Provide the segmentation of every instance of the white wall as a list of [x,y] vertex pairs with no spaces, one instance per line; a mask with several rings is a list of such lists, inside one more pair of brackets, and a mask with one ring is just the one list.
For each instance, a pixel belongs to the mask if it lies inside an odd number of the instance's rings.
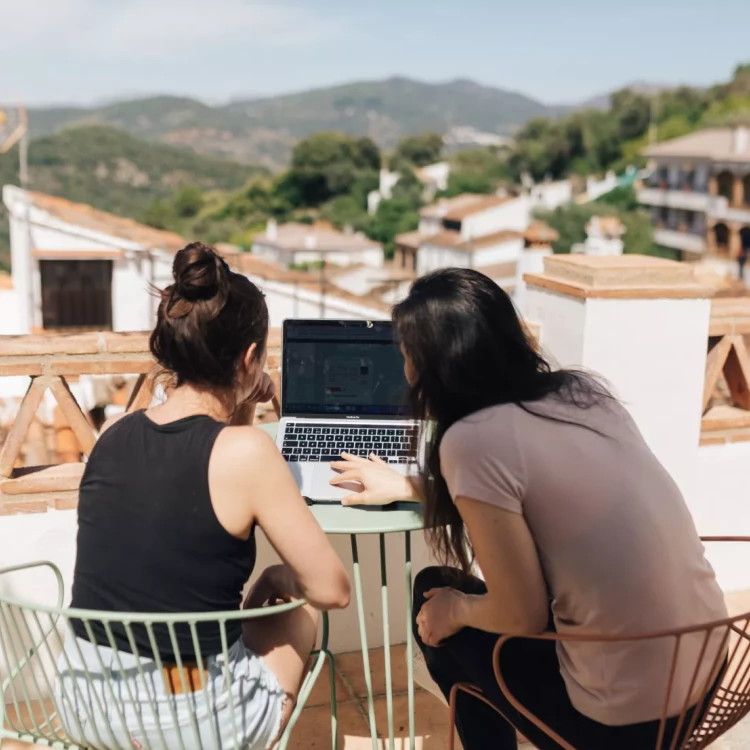
[[504,230],[523,231],[529,226],[531,219],[531,201],[529,196],[520,196],[494,208],[466,217],[462,222],[461,236],[465,239],[476,238]]
[[474,251],[473,256],[473,267],[480,269],[481,267],[496,264],[510,262],[516,262],[520,257],[523,251],[524,242],[522,238],[512,240],[503,242]]
[[572,185],[568,180],[562,181],[538,184],[532,187],[530,192],[532,207],[535,209],[553,210],[558,207],[569,203],[572,199]]
[[463,250],[457,250],[452,248],[426,244],[422,244],[417,252],[417,274],[422,275],[441,268],[450,267],[468,267],[471,260],[471,254]]
[[0,335],[14,335],[26,333],[23,321],[22,301],[16,289],[2,289],[0,292]]
[[[40,264],[32,255],[32,249],[37,251],[70,252],[71,259],[76,259],[78,253],[88,251],[113,251],[113,329],[118,330],[144,330],[151,327],[155,310],[148,291],[148,284],[151,280],[158,286],[171,281],[171,255],[157,252],[153,270],[142,246],[131,241],[64,222],[33,206],[27,208],[23,191],[12,186],[4,186],[3,198],[10,214],[12,274],[14,289],[18,297],[17,315],[12,324],[0,313],[0,335],[11,333],[29,333],[33,327],[42,327]],[[125,257],[117,257],[119,252],[124,252]]]
[[587,197],[589,201],[594,201],[617,187],[619,183],[617,176],[612,172],[608,172],[602,180],[591,177],[587,178],[586,189]]
[[530,248],[521,250],[516,270],[514,294],[514,303],[523,316],[527,318],[526,311],[526,283],[524,279],[525,275],[530,274],[538,274],[543,272],[544,258],[552,254],[551,248]]
[[531,287],[525,292],[528,319],[542,326],[542,345],[562,366],[582,365],[604,375],[631,412],[649,445],[685,492],[692,480],[693,457],[699,445],[701,409],[710,308],[709,299],[575,299]]
[[[265,293],[272,327],[279,327],[286,318],[320,318],[321,304],[321,296],[319,292],[296,287],[292,284],[270,281],[250,275],[248,276]],[[324,319],[344,318],[382,320],[389,317],[387,312],[348,301],[335,296],[335,290],[325,296]]]

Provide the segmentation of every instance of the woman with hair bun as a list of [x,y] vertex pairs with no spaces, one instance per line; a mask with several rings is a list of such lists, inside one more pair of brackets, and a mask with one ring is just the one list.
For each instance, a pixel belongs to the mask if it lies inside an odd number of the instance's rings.
[[[209,712],[203,696],[157,694],[157,703],[165,709],[153,723],[143,717],[152,698],[135,668],[122,704],[127,727],[113,717],[111,724],[119,747],[161,747],[166,737],[168,748],[266,748],[272,746],[289,719],[317,631],[319,611],[347,607],[350,583],[341,563],[302,498],[288,468],[269,435],[252,427],[231,424],[241,406],[270,399],[274,388],[264,371],[269,315],[263,295],[245,276],[233,272],[213,249],[195,242],[175,254],[172,284],[163,291],[149,347],[169,382],[169,400],[155,407],[115,418],[106,424],[88,462],[80,487],[78,540],[72,607],[109,612],[182,613],[224,612],[240,608],[243,588],[253,572],[256,558],[255,531],[259,526],[284,562],[264,570],[243,603],[248,608],[301,598],[308,604],[291,612],[226,625],[232,685],[225,685],[221,634],[216,623],[199,624],[195,641],[189,629],[153,633],[162,662],[194,669],[198,650],[207,667]],[[62,681],[76,681],[82,667],[95,677],[114,658],[105,628],[93,628],[94,639],[81,622],[73,623],[76,638],[66,644]],[[67,727],[83,727],[84,737],[72,737],[83,746],[99,747],[96,737],[111,737],[109,728],[87,726],[92,706],[65,706],[77,716],[62,716]],[[137,652],[142,662],[154,658],[148,632],[134,629],[134,644],[123,629],[111,628],[121,657]],[[85,679],[67,694],[89,696]],[[199,722],[200,746],[194,744],[193,720]],[[230,704],[241,736],[234,735]],[[159,674],[150,683],[166,690]],[[177,703],[176,715],[168,708]]]

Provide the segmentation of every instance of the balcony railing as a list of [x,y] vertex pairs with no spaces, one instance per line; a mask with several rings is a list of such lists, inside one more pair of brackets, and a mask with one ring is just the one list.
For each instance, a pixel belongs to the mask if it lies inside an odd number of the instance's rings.
[[704,387],[701,445],[709,445],[750,440],[750,358],[747,345],[750,341],[750,297],[736,298],[717,298],[713,299]]
[[[0,515],[45,512],[48,508],[63,509],[75,507],[84,466],[81,458],[90,454],[99,435],[91,414],[83,412],[69,384],[91,375],[118,377],[134,374],[133,384],[127,394],[125,410],[132,411],[147,407],[153,401],[155,386],[155,364],[148,349],[148,335],[143,333],[94,333],[73,335],[35,335],[0,338],[0,377],[29,377],[28,387],[0,449]],[[52,394],[76,450],[78,461],[31,467],[23,449],[34,426],[39,427],[39,411],[48,391]],[[267,368],[278,387],[279,347],[279,331],[273,331],[269,339]],[[250,408],[236,415],[235,423],[252,423],[256,416],[256,408]],[[278,401],[257,408],[278,415]],[[48,419],[46,428],[54,427]]]
[[649,206],[664,207],[699,212],[707,212],[712,204],[712,196],[705,192],[700,192],[672,189],[645,188],[638,191],[637,197],[640,204]]

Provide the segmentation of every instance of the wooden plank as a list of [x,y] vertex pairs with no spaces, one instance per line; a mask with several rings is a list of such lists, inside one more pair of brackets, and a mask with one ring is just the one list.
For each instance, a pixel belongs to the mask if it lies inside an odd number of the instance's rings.
[[68,463],[43,467],[32,467],[19,470],[11,478],[0,482],[0,496],[38,495],[52,493],[58,493],[77,492],[86,466],[82,463]]
[[16,461],[19,456],[24,440],[39,407],[49,382],[46,378],[39,377],[32,380],[0,452],[0,477],[10,477]]
[[732,345],[732,338],[727,336],[721,339],[708,353],[706,363],[706,373],[704,382],[703,403],[703,412],[707,409],[711,397],[716,387],[719,376],[722,372],[723,368]]
[[731,348],[726,359],[723,370],[734,406],[750,411],[750,359],[742,336],[731,336]]
[[153,375],[140,374],[138,378],[129,399],[126,409],[127,412],[131,412],[146,409],[150,406],[154,396],[154,386],[155,384]]
[[54,378],[50,384],[50,388],[61,410],[78,441],[84,454],[89,456],[96,442],[96,437],[93,427],[84,414],[70,390],[66,381],[62,378]]

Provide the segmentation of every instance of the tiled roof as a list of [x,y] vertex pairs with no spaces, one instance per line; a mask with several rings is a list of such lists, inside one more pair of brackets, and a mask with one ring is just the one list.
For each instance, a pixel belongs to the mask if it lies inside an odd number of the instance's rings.
[[746,139],[745,148],[739,153],[735,152],[735,130],[731,128],[715,128],[701,131],[648,147],[643,152],[646,157],[657,157],[697,158],[731,162],[750,162],[750,138]]
[[464,239],[459,232],[455,231],[445,230],[434,235],[424,238],[423,245],[434,245],[444,247],[450,247],[468,252],[518,239],[523,236],[522,233],[512,230],[504,230],[470,239]]
[[466,193],[455,197],[442,199],[435,203],[425,207],[420,212],[421,216],[427,218],[444,218],[449,213],[467,208],[487,198],[489,196]]
[[551,243],[556,241],[560,238],[558,232],[542,221],[533,221],[524,234],[524,238],[531,243]]
[[514,199],[513,197],[492,195],[488,196],[477,196],[478,200],[452,209],[446,213],[445,218],[451,220],[461,220],[470,216],[500,206]]
[[318,252],[353,251],[358,251],[380,247],[379,243],[371,240],[360,233],[347,234],[331,228],[295,223],[288,223],[277,227],[273,236],[269,236],[268,232],[263,232],[255,236],[254,242],[287,250],[312,251]]
[[395,244],[397,245],[406,247],[412,249],[417,249],[424,240],[428,239],[431,235],[415,231],[404,233],[395,236]]
[[70,224],[79,226],[89,230],[111,235],[143,246],[148,249],[156,249],[174,252],[184,247],[186,240],[176,233],[156,229],[137,222],[135,220],[118,216],[96,209],[89,205],[79,203],[37,192],[29,192],[29,196],[34,206],[55,218]]
[[[260,258],[252,253],[228,253],[224,256],[231,267],[244,274],[264,280],[293,284],[299,288],[318,293],[321,289],[321,277],[318,271],[311,272],[291,270],[280,264]],[[331,276],[353,270],[352,266],[340,268],[331,268],[331,274],[326,273],[327,284],[325,292],[326,296],[342,299],[352,303],[386,312],[390,310],[390,306],[379,298],[371,294],[365,295],[357,295],[340,288],[332,282]]]

